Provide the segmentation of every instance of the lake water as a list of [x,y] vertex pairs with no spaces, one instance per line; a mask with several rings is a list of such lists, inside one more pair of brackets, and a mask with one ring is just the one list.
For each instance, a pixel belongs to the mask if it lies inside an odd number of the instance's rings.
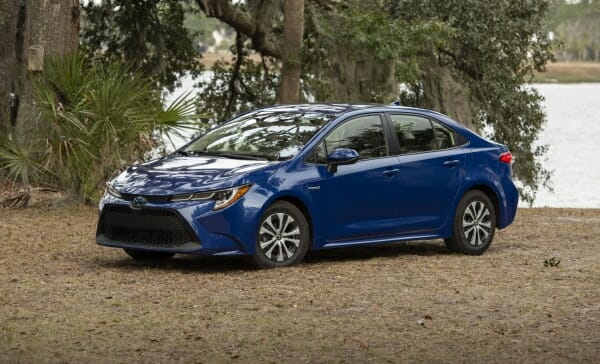
[[[555,171],[552,181],[554,192],[540,189],[533,207],[573,207],[600,208],[600,192],[598,188],[600,181],[600,83],[589,83],[587,84],[533,84],[532,87],[536,88],[545,99],[544,108],[547,114],[548,122],[544,131],[540,134],[539,143],[549,145],[550,149],[547,154],[547,161],[543,162],[546,168]],[[188,78],[184,78],[182,87],[177,90],[170,98],[192,89],[194,82]],[[206,73],[204,77],[210,77],[210,73]],[[177,144],[184,143],[179,139]]]
[[598,188],[600,184],[600,83],[589,83],[587,84],[536,84],[532,85],[545,97],[544,107],[547,114],[548,122],[539,139],[540,144],[548,144],[550,149],[547,154],[548,160],[544,163],[545,167],[554,171],[553,181],[554,192],[539,190],[534,206],[565,207],[577,207],[600,208],[600,192]]

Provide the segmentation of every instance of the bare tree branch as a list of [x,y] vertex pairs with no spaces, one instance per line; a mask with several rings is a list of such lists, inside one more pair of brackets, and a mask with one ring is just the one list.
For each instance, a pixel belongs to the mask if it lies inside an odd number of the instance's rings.
[[233,115],[232,110],[233,104],[238,93],[235,85],[237,80],[240,79],[240,72],[241,66],[243,62],[244,53],[243,46],[243,41],[242,36],[240,32],[236,32],[236,38],[235,42],[236,46],[236,59],[229,84],[229,97],[228,102],[226,108],[226,115]]
[[249,37],[252,41],[252,48],[265,55],[277,58],[281,58],[281,53],[278,46],[267,38],[268,30],[262,28],[261,24],[257,22],[238,6],[229,1],[217,0],[196,0],[199,7],[207,16],[216,18],[231,26],[237,31]]

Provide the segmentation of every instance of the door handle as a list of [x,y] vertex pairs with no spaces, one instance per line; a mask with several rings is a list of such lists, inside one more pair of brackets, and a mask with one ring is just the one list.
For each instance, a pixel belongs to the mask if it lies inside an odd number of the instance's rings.
[[448,160],[443,163],[444,168],[445,167],[452,168],[456,167],[459,163],[459,160]]
[[382,172],[383,175],[386,176],[392,176],[396,174],[401,171],[398,169],[390,169]]

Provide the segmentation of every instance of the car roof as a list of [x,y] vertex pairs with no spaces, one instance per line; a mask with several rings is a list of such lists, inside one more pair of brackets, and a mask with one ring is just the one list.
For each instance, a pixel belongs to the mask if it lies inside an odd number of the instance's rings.
[[349,112],[362,110],[385,111],[397,111],[425,113],[431,113],[443,115],[435,111],[413,107],[392,105],[376,104],[361,104],[339,103],[307,103],[303,104],[284,104],[261,108],[264,111],[284,111],[317,112],[340,115]]
[[437,111],[414,107],[394,105],[373,104],[328,103],[306,103],[302,104],[283,104],[270,106],[253,110],[255,111],[266,112],[295,112],[308,113],[313,112],[327,114],[331,115],[335,118],[339,116],[353,112],[365,111],[376,112],[394,112],[415,113],[424,116],[435,117],[438,121],[442,121],[460,130],[464,130],[470,134],[474,133],[467,128],[467,127],[445,115]]

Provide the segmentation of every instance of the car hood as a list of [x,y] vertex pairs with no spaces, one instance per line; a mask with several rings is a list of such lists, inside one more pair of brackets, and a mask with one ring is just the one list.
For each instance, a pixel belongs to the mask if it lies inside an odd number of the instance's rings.
[[227,187],[225,182],[230,181],[241,175],[279,163],[260,160],[247,160],[208,156],[181,156],[173,155],[128,168],[112,182],[114,187],[120,192],[124,194],[153,195],[166,195],[195,192],[215,188]]

